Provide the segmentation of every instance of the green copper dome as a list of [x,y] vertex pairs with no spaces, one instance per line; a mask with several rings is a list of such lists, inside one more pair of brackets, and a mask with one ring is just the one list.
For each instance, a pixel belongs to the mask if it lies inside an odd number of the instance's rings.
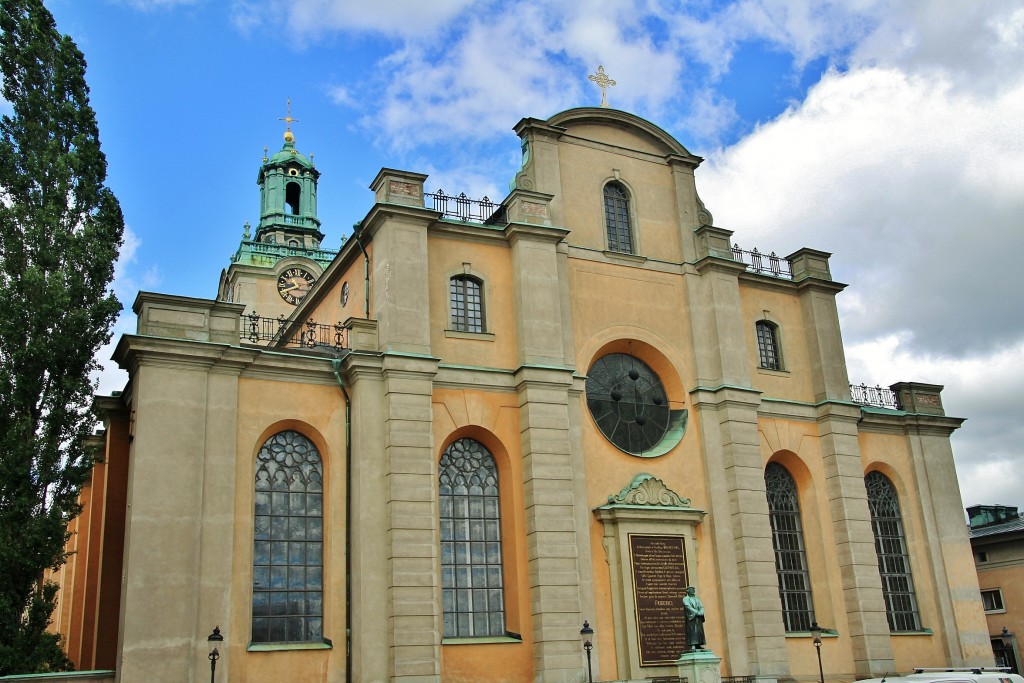
[[294,163],[306,169],[314,169],[314,165],[311,160],[296,149],[294,135],[290,130],[285,132],[284,137],[284,143],[281,149],[264,162],[264,168],[268,166],[279,166]]

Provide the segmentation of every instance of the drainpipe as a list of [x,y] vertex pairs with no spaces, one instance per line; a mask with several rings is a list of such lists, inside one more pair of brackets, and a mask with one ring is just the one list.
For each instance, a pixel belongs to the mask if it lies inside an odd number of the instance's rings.
[[331,360],[332,369],[345,400],[345,468],[346,474],[345,511],[345,594],[346,676],[345,681],[352,681],[351,626],[352,622],[351,611],[351,540],[352,518],[351,492],[352,488],[351,479],[352,466],[351,449],[351,398],[340,375],[341,364],[344,356],[340,356]]
[[370,311],[369,307],[370,295],[369,261],[368,256],[361,242],[358,231],[355,231],[353,236],[358,246],[364,257],[364,304],[365,318],[370,319]]

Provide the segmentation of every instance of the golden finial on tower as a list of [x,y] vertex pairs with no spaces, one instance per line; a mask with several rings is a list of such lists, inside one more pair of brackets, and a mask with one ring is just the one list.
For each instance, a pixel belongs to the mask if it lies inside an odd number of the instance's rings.
[[600,106],[606,108],[610,106],[607,100],[606,94],[607,88],[616,85],[616,81],[612,80],[605,72],[603,65],[599,65],[596,74],[589,75],[588,79],[596,83],[601,89],[601,101]]
[[286,130],[284,136],[285,142],[289,143],[294,142],[294,135],[292,132],[290,127],[292,122],[296,122],[299,120],[292,117],[290,111],[290,96],[287,100],[287,112],[286,117],[280,118],[278,119],[286,122]]

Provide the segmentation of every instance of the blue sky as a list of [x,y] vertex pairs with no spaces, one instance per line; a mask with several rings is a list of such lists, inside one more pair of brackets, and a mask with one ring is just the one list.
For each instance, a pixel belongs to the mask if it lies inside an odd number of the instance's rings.
[[[617,84],[609,93],[611,104],[654,121],[707,161],[697,171],[698,189],[719,226],[732,229],[740,246],[787,254],[805,246],[832,252],[833,276],[852,285],[839,298],[851,380],[872,384],[911,380],[943,384],[946,413],[970,418],[953,440],[965,503],[1024,504],[1024,419],[1024,297],[1020,296],[1020,257],[1024,249],[1024,0],[755,0],[670,2],[666,0],[526,0],[497,2],[390,0],[47,0],[61,30],[75,39],[89,62],[88,78],[109,166],[108,183],[122,203],[129,231],[114,287],[127,308],[139,289],[210,298],[247,221],[258,220],[256,176],[264,146],[280,148],[286,99],[291,97],[297,146],[321,169],[319,214],[331,249],[371,205],[369,182],[384,165],[429,174],[428,189],[501,199],[519,162],[519,142],[511,129],[522,116],[544,118],[569,107],[598,104],[601,93],[586,77],[601,63]],[[111,367],[101,376],[101,390],[119,389],[124,377]],[[126,314],[117,330],[132,331],[134,322]]]

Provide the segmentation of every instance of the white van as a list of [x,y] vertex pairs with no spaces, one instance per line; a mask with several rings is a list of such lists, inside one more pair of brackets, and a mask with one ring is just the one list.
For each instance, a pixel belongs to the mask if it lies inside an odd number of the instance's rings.
[[1017,674],[1009,673],[1009,669],[1001,668],[965,667],[961,668],[916,668],[913,674],[902,676],[887,676],[881,678],[861,680],[857,683],[1024,683],[1024,677]]

